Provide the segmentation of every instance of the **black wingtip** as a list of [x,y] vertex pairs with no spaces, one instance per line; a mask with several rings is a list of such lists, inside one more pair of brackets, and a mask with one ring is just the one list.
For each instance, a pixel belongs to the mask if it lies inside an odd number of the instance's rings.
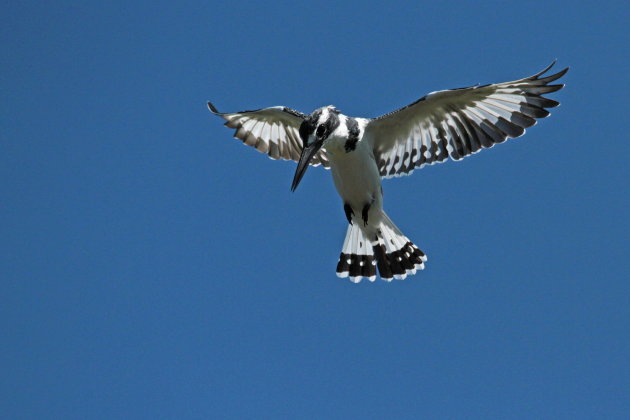
[[[559,79],[565,75],[569,70],[569,67],[567,67],[554,74],[549,75],[542,77],[538,77],[532,80],[544,82],[545,86],[552,82]],[[558,89],[562,88],[565,85],[555,85],[560,87]]]
[[220,114],[219,112],[213,104],[209,101],[207,103],[208,108],[212,113],[216,114]]
[[557,73],[558,77],[559,78],[565,75],[570,69],[570,67],[567,67],[565,68],[559,72]]
[[558,59],[554,59],[547,67],[535,74],[532,78],[537,78],[542,75],[549,71],[556,63]]
[[569,67],[567,67],[554,74],[542,77],[546,73],[556,64],[557,60],[558,59],[554,59],[548,66],[541,71],[532,76],[531,76],[523,80],[528,80],[532,81],[539,80],[543,80],[547,83],[556,80],[561,77],[569,71]]

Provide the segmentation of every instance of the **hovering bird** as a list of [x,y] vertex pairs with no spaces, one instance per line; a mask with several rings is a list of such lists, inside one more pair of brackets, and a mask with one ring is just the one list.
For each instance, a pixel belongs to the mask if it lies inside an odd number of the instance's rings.
[[336,270],[338,277],[348,277],[357,284],[364,277],[374,282],[377,270],[383,280],[402,279],[424,268],[427,256],[401,232],[384,212],[381,179],[409,175],[416,169],[451,158],[458,160],[511,138],[519,137],[539,119],[551,114],[545,109],[558,106],[559,102],[541,96],[562,89],[563,84],[550,84],[564,75],[568,69],[542,77],[554,65],[555,61],[539,73],[516,81],[432,92],[409,105],[376,118],[355,118],[342,114],[332,105],[317,109],[308,115],[283,106],[231,113],[222,113],[209,101],[208,110],[226,120],[225,126],[236,130],[233,136],[272,158],[298,161],[291,188],[294,192],[308,167],[321,165],[331,170],[334,183],[343,203],[344,212],[349,224]]

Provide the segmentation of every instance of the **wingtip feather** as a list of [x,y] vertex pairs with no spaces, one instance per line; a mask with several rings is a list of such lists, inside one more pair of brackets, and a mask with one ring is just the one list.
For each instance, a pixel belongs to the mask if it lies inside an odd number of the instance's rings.
[[[556,80],[563,76],[569,71],[570,67],[568,65],[567,67],[559,71],[559,72],[549,76],[545,76],[547,77],[543,78],[549,82]],[[542,75],[546,73],[557,63],[557,59],[554,59],[551,64],[549,64],[546,68],[534,75],[527,79],[534,80],[539,79]]]
[[207,106],[210,111],[211,112],[216,115],[219,115],[220,113],[214,105],[209,101],[207,102]]
[[557,58],[556,58],[539,74],[543,74],[550,70],[557,62]]

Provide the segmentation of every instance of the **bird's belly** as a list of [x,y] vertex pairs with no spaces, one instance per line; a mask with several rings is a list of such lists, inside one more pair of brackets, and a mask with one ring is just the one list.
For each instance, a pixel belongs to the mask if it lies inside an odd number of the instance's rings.
[[329,155],[332,174],[335,186],[344,203],[350,205],[354,211],[356,216],[360,217],[360,214],[365,205],[370,205],[370,214],[374,213],[379,215],[382,208],[382,201],[381,180],[374,158],[365,151],[358,148],[355,151],[338,153],[334,155]]

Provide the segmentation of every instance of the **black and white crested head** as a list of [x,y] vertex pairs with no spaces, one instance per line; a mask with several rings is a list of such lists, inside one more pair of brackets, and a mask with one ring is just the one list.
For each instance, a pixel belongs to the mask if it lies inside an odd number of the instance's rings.
[[300,136],[305,146],[318,142],[323,142],[329,138],[331,134],[340,126],[339,116],[339,112],[334,106],[331,105],[319,108],[312,112],[302,123],[299,129]]
[[299,129],[299,133],[303,144],[303,148],[298,163],[292,184],[291,190],[295,191],[307,168],[310,162],[322,147],[326,141],[334,132],[340,124],[339,117],[339,111],[331,105],[317,109],[303,120]]

